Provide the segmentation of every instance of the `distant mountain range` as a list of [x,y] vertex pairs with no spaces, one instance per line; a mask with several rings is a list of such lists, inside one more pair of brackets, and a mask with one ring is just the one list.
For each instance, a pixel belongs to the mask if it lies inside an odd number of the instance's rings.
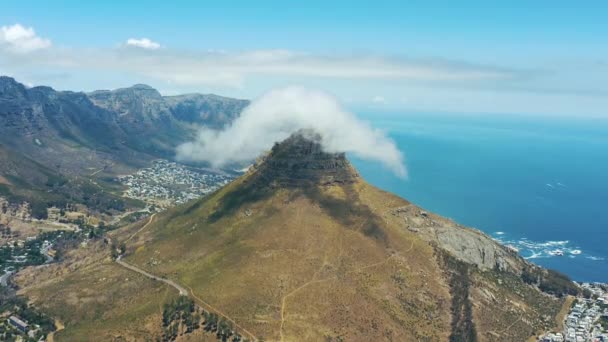
[[[0,76],[0,194],[15,200],[31,200],[37,216],[43,215],[42,207],[71,199],[77,201],[107,203],[123,201],[109,193],[81,189],[100,186],[89,176],[99,170],[103,171],[98,177],[128,172],[143,165],[155,158],[173,158],[176,145],[191,139],[199,126],[219,128],[231,122],[249,102],[215,95],[192,94],[176,96],[163,96],[156,90],[146,85],[135,85],[131,87],[113,90],[101,90],[90,93],[66,91],[57,91],[49,87],[41,86],[29,88],[9,77]],[[124,207],[123,203],[108,207]],[[95,197],[96,201],[90,201],[91,196]]]

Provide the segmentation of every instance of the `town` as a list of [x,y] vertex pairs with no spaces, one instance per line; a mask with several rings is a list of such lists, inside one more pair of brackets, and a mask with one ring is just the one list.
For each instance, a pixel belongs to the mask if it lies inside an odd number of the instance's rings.
[[564,327],[563,331],[546,333],[539,340],[543,342],[604,342],[608,341],[608,285],[596,283],[582,283],[578,285],[590,294],[589,298],[577,297],[574,301],[570,310],[564,321]]
[[0,327],[0,340],[7,341],[18,340],[37,341],[42,340],[55,329],[53,321],[28,303],[26,299],[16,295],[10,277],[25,267],[43,265],[54,261],[60,257],[61,251],[78,246],[85,246],[90,239],[97,238],[103,233],[99,227],[84,226],[76,230],[70,231],[59,230],[42,232],[36,236],[30,236],[24,239],[17,239],[18,235],[11,232],[9,227],[2,228],[2,235],[13,238],[0,247],[0,267],[4,272],[0,278]]
[[141,200],[149,204],[164,208],[177,204],[181,204],[193,199],[199,198],[211,192],[228,183],[236,177],[223,171],[214,171],[183,166],[177,163],[164,160],[155,160],[152,167],[142,169],[132,175],[119,177],[119,181],[128,187],[124,194],[127,197]]

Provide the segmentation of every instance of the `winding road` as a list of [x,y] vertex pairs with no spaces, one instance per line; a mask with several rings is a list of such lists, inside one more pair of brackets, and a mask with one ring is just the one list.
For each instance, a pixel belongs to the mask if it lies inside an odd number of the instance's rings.
[[[178,290],[181,296],[188,296],[188,292],[186,289],[175,282],[169,279],[163,278],[149,273],[138,267],[128,263],[122,260],[123,255],[119,255],[115,261],[120,265],[130,270],[131,270],[151,279],[162,282]],[[141,228],[130,236],[125,242],[129,242],[133,237],[142,231],[155,221],[154,220],[156,213],[151,215],[147,223]]]
[[159,281],[171,286],[179,291],[180,295],[184,296],[188,296],[188,291],[184,288],[175,282],[169,279],[163,278],[149,273],[137,267],[126,262],[121,260],[122,255],[115,260],[118,264],[128,269],[138,273],[147,277],[154,280]]
[[[245,334],[249,336],[254,341],[258,341],[254,334],[244,328],[233,319],[200,298],[194,294],[193,290],[189,287],[189,291],[177,283],[169,279],[157,276],[146,271],[134,265],[128,263],[122,260],[123,255],[119,255],[115,261],[119,265],[153,280],[162,282],[178,290],[181,296],[190,296],[193,298],[203,306],[208,308],[224,317],[227,320],[233,323],[235,327],[240,329]],[[141,228],[130,236],[125,242],[129,241],[136,235],[149,226],[154,221],[155,213],[149,219],[149,221]]]

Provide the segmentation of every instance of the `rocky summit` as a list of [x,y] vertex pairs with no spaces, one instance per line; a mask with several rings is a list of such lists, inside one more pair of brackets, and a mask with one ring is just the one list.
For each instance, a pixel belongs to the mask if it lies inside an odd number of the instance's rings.
[[358,179],[359,175],[346,158],[344,153],[330,153],[323,150],[321,136],[309,130],[300,130],[289,137],[281,143],[276,143],[267,157],[261,159],[261,163],[254,166],[260,178],[270,183],[291,186],[316,185],[327,185],[335,183],[343,184],[352,183]]

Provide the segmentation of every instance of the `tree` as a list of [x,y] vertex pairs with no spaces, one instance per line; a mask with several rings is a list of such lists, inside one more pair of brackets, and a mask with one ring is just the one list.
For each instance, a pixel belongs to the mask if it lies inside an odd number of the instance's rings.
[[117,259],[119,255],[119,253],[115,244],[113,243],[112,242],[110,249],[111,247],[111,255],[112,259]]
[[198,313],[197,312],[194,316],[194,329],[198,329],[200,327],[201,323],[201,315]]

